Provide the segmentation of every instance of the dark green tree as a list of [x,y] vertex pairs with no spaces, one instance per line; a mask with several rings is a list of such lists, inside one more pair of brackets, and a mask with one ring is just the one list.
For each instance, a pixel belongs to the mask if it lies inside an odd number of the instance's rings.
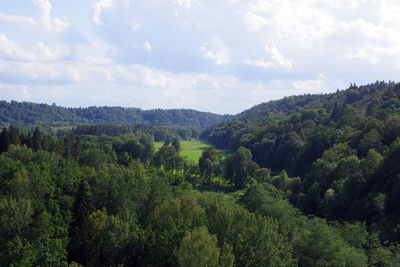
[[207,184],[210,185],[211,183],[211,176],[214,175],[219,175],[221,172],[221,157],[217,150],[212,146],[208,146],[205,150],[204,149],[201,156],[199,160],[199,167],[201,176],[205,179]]
[[151,141],[146,143],[143,148],[141,158],[140,158],[143,163],[149,163],[152,159],[154,155],[154,143],[151,139]]
[[133,159],[129,155],[127,152],[123,152],[125,153],[120,154],[118,158],[118,163],[125,166],[126,167],[128,167],[130,163],[131,163]]
[[42,136],[40,132],[38,127],[36,127],[32,135],[32,150],[35,152],[41,149],[42,140]]
[[361,151],[363,155],[366,155],[370,149],[374,149],[379,152],[381,152],[382,145],[381,140],[382,139],[380,135],[376,129],[372,129],[372,130],[365,134],[361,140],[358,147],[360,151]]
[[180,152],[181,148],[181,144],[179,139],[180,138],[176,137],[172,140],[171,145],[175,148],[176,152]]
[[6,127],[4,127],[0,135],[0,154],[6,151],[7,151],[8,147],[9,147],[10,143],[9,133]]
[[176,151],[174,147],[172,146],[166,146],[164,145],[157,151],[155,155],[154,162],[156,166],[161,166],[166,164],[168,159],[176,155]]
[[235,187],[240,189],[245,187],[251,181],[251,177],[253,177],[258,167],[256,163],[252,161],[252,156],[250,150],[243,147],[240,147],[235,154],[226,158],[225,163],[225,174],[226,178],[230,180]]
[[12,125],[9,128],[9,138],[10,144],[19,145],[21,144],[20,139],[20,134],[19,129]]
[[86,180],[82,178],[76,193],[74,205],[72,211],[73,219],[70,226],[70,241],[68,251],[68,257],[70,261],[74,261],[79,263],[85,265],[87,264],[89,260],[87,256],[89,253],[91,248],[89,247],[90,243],[88,236],[89,215],[93,212],[93,207],[91,198],[90,187]]

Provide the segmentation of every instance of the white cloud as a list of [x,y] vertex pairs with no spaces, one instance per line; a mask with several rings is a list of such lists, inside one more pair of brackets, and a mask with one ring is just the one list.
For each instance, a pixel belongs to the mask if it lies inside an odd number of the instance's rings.
[[47,46],[42,42],[39,42],[32,47],[26,46],[21,46],[10,40],[4,35],[0,33],[0,59],[2,58],[6,60],[26,62],[40,62],[53,61],[59,59],[61,59],[69,53],[69,47],[65,45],[60,45],[55,48],[51,48]]
[[275,65],[268,61],[266,61],[263,59],[258,59],[250,60],[252,59],[247,59],[243,61],[243,63],[254,66],[258,67],[267,68],[274,68],[275,66]]
[[[190,108],[221,113],[236,113],[261,102],[277,99],[289,94],[310,93],[318,93],[336,90],[337,84],[321,74],[315,79],[294,81],[277,79],[267,82],[244,82],[231,75],[210,74],[202,73],[175,73],[139,65],[119,65],[112,61],[104,59],[89,59],[78,63],[28,63],[0,61],[0,77],[8,76],[8,80],[3,80],[3,87],[16,86],[21,94],[22,87],[24,94],[14,99],[36,101],[43,101],[45,94],[47,94],[48,103],[55,102],[68,106],[107,105],[136,106],[143,108]],[[52,96],[51,92],[58,92],[59,98]],[[13,99],[7,92],[8,99]],[[75,96],[80,95],[79,101]],[[21,81],[21,85],[15,84]],[[9,74],[14,72],[14,76]]]
[[49,30],[52,30],[56,32],[60,32],[64,30],[69,27],[69,23],[66,21],[62,19],[58,18],[51,18],[51,13],[52,7],[49,1],[50,0],[32,0],[34,5],[39,9],[39,24],[43,27]]
[[[345,88],[351,81],[360,84],[377,80],[394,80],[399,76],[400,46],[400,3],[395,0],[370,1],[366,0],[219,0],[175,0],[171,1],[149,0],[143,1],[113,0],[71,1],[72,8],[60,0],[52,6],[49,0],[32,0],[36,9],[23,8],[20,14],[6,14],[7,8],[0,7],[0,62],[1,97],[11,97],[4,88],[14,89],[28,100],[44,100],[47,93],[50,104],[55,98],[51,91],[66,98],[64,102],[60,97],[58,103],[72,105],[120,105],[156,108],[186,107],[223,113],[228,112],[235,113],[259,103],[288,95],[307,93],[316,93]],[[11,10],[18,10],[18,1],[10,1]],[[81,36],[85,40],[78,42],[69,40]]]
[[65,88],[61,86],[43,86],[37,87],[35,86],[17,85],[4,84],[0,83],[0,92],[3,100],[29,101],[33,101],[41,103],[45,102],[46,103],[52,103],[48,101],[49,97],[51,98],[53,102],[59,102],[63,100],[68,97],[73,97],[70,91]]
[[251,12],[247,12],[243,17],[244,23],[246,27],[249,31],[257,31],[264,27],[268,25],[269,21],[268,19],[264,17],[257,14]]
[[150,43],[147,41],[146,42],[145,41],[143,45],[145,50],[147,51],[151,51],[152,48]]
[[327,76],[323,74],[318,74],[317,78],[313,79],[303,80],[296,80],[291,82],[292,86],[291,90],[292,94],[318,94],[331,92],[336,88],[343,88],[348,85],[346,85],[340,80],[336,81],[332,81],[328,80]]
[[214,61],[216,65],[225,65],[230,63],[231,59],[228,47],[225,44],[221,39],[217,38],[218,39],[214,39],[210,45],[204,45],[200,47],[200,49],[203,53],[203,57],[210,60]]
[[45,29],[49,31],[57,32],[58,33],[63,31],[69,27],[69,23],[66,20],[58,18],[52,18],[51,13],[52,7],[49,0],[32,0],[33,3],[37,8],[39,12],[37,20],[33,19],[32,17],[16,15],[12,15],[0,13],[0,21],[2,21],[11,24],[15,24],[24,26],[39,27]]
[[247,59],[243,60],[243,63],[254,66],[259,67],[265,68],[282,69],[291,70],[292,68],[292,61],[288,58],[281,54],[280,52],[274,44],[268,44],[265,46],[265,50],[269,58],[269,60],[261,59]]
[[275,64],[274,66],[279,67],[290,70],[292,69],[292,61],[281,54],[278,50],[275,45],[271,45],[267,44],[265,47],[265,49]]
[[100,17],[103,10],[112,8],[113,6],[113,1],[111,0],[100,0],[98,1],[93,2],[92,6],[92,10],[93,14],[92,15],[92,22],[98,26],[104,25]]
[[8,37],[0,33],[0,56],[5,59],[10,60],[26,60],[30,61],[35,59],[35,54],[31,52],[27,51],[16,44],[7,38]]
[[6,23],[23,25],[28,26],[37,26],[37,24],[35,20],[30,17],[25,16],[11,15],[4,14],[0,13],[0,21],[6,22]]
[[299,1],[283,0],[285,1],[259,1],[249,6],[249,12],[255,16],[260,16],[265,19],[268,18],[270,22],[268,24],[269,26],[267,30],[270,35],[269,38],[281,42],[291,41],[292,45],[302,49],[309,50],[320,44],[323,40],[325,38],[334,32],[336,26],[333,19],[329,13],[325,13],[324,11],[309,4]]
[[196,0],[174,0],[174,3],[179,6],[181,7],[190,8],[191,8],[191,7],[194,3],[198,3],[198,1]]
[[356,49],[356,51],[347,53],[346,56],[349,59],[358,59],[363,60],[373,65],[375,65],[380,62],[380,57],[372,52],[373,53],[370,53],[364,49],[359,48],[361,49]]
[[2,96],[3,100],[26,100],[31,98],[32,94],[28,91],[28,87],[24,85],[18,85],[6,84],[0,83],[0,93]]
[[34,5],[39,9],[39,17],[42,22],[43,26],[44,25],[50,24],[50,15],[52,8],[52,7],[49,1],[47,0],[32,0]]

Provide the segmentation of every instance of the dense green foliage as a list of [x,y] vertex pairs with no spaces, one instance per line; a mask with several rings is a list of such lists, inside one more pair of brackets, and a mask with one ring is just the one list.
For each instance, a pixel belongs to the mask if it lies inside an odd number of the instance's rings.
[[[93,135],[100,136],[102,135],[113,136],[131,134],[139,135],[143,133],[152,134],[156,142],[165,142],[169,144],[177,137],[183,139],[183,140],[198,139],[200,135],[201,128],[194,127],[172,126],[167,126],[139,125],[125,124],[121,125],[109,124],[96,124],[92,125],[78,125],[74,127],[72,131],[65,131],[66,134],[85,135]],[[63,131],[59,131],[59,133]]]
[[[368,233],[365,223],[328,224],[325,220],[308,218],[290,204],[282,192],[269,183],[271,174],[265,169],[260,169],[251,159],[251,151],[241,148],[224,162],[213,147],[204,150],[200,166],[184,160],[172,145],[164,145],[157,152],[153,148],[153,137],[149,132],[139,136],[132,135],[110,136],[64,136],[58,137],[42,134],[37,129],[30,134],[22,134],[15,126],[2,130],[0,143],[4,148],[0,156],[0,266],[54,265],[115,266],[119,264],[126,266],[367,266],[394,266],[400,262],[397,246],[382,243],[377,235]],[[253,177],[259,181],[246,189],[232,194],[212,192],[212,187],[219,186],[226,191],[234,191],[229,182],[236,187],[248,186]],[[218,176],[235,171],[244,181]],[[231,161],[237,161],[233,170],[229,170]],[[206,193],[192,188],[207,188]]]
[[220,123],[205,132],[210,141],[218,147],[236,149],[242,146],[250,150],[253,159],[260,167],[271,169],[274,175],[266,180],[284,192],[294,205],[307,214],[313,214],[332,220],[365,222],[371,231],[378,232],[384,240],[400,242],[398,231],[400,224],[400,116],[400,84],[377,82],[364,86],[352,86],[347,90],[325,95],[310,95],[287,97],[281,100],[262,104],[240,114],[232,120]]
[[[130,127],[110,125],[84,126],[73,134],[58,136],[43,133],[37,128],[27,133],[14,126],[2,129],[0,136],[0,266],[263,266],[400,266],[399,232],[400,222],[400,100],[400,84],[375,83],[364,87],[353,86],[347,91],[326,95],[293,97],[265,104],[243,113],[233,120],[215,126],[205,133],[216,145],[231,147],[235,151],[224,159],[213,146],[204,149],[198,163],[186,160],[180,153],[182,133],[192,133],[193,128]],[[162,140],[163,145],[155,150],[154,139]]]
[[230,117],[229,115],[219,115],[207,112],[202,112],[186,109],[174,109],[164,110],[160,109],[148,110],[143,110],[136,108],[110,107],[66,108],[54,105],[40,104],[25,102],[10,101],[12,102],[0,101],[0,123],[4,125],[14,124],[15,125],[37,125],[42,123],[51,124],[58,124],[62,125],[66,123],[71,125],[84,124],[97,124],[108,123],[131,124],[167,125],[182,126],[207,127]]

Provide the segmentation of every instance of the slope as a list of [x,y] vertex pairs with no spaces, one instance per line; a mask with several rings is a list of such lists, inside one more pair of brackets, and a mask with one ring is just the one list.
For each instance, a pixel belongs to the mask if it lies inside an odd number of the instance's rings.
[[261,167],[271,169],[273,174],[268,181],[284,192],[294,205],[306,213],[324,217],[331,220],[350,221],[365,221],[370,228],[381,231],[383,240],[400,241],[400,236],[396,230],[400,222],[400,114],[400,84],[380,82],[363,86],[352,86],[346,90],[324,95],[309,95],[288,97],[281,100],[262,104],[243,112],[230,120],[219,123],[202,134],[217,147],[235,149],[242,146],[251,150],[253,160]]
[[30,103],[30,102],[0,101],[0,123],[4,125],[12,124],[17,125],[34,125],[42,123],[61,124],[68,124],[72,125],[81,124],[101,124],[108,123],[131,124],[148,124],[152,125],[208,127],[220,121],[230,118],[230,115],[220,115],[207,112],[203,112],[187,109],[172,109],[166,110],[160,109],[148,110],[144,110],[136,108],[109,107],[67,108],[54,105]]

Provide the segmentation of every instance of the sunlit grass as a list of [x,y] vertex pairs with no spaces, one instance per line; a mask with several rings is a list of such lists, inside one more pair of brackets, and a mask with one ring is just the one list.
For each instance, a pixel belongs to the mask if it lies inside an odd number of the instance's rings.
[[[210,145],[212,145],[208,142],[206,141],[202,141],[192,140],[190,141],[181,141],[181,150],[180,154],[189,160],[196,162],[198,162],[198,161],[202,154],[202,151]],[[228,155],[232,153],[230,150],[221,150],[217,149],[221,154],[224,158]],[[155,146],[156,151],[165,143],[161,142],[157,142],[156,141]]]

